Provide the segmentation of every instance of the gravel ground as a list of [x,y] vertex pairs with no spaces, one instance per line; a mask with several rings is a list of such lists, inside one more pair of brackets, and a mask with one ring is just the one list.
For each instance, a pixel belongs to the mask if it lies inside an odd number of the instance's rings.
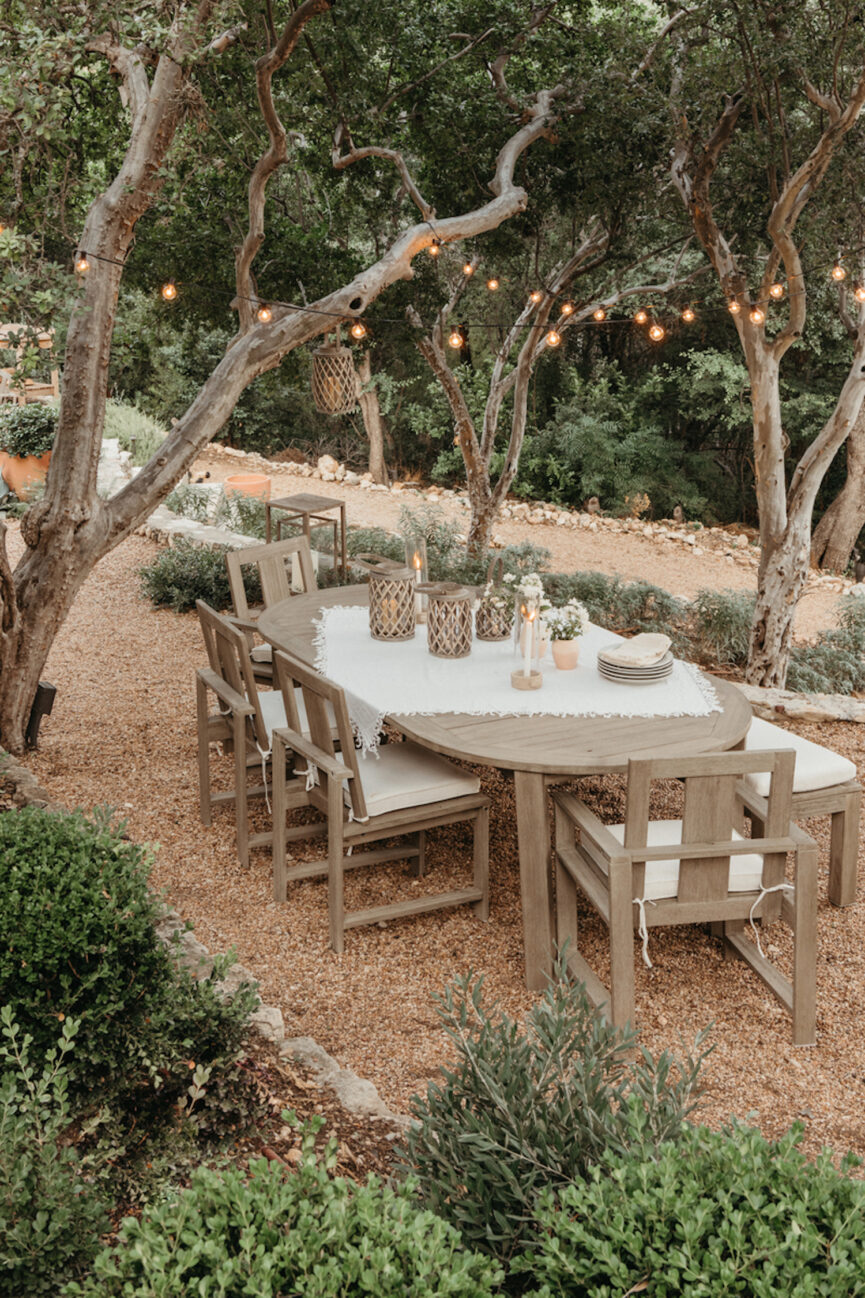
[[[195,616],[153,610],[139,594],[136,570],[157,553],[154,543],[133,537],[107,557],[88,579],[55,643],[45,674],[59,689],[54,715],[44,723],[39,751],[28,763],[53,797],[69,805],[109,804],[127,818],[131,835],[155,845],[153,879],[212,951],[232,947],[259,979],[264,1000],[280,1006],[290,1035],[311,1035],[343,1063],[374,1082],[392,1108],[403,1108],[448,1057],[448,1045],[437,1023],[432,997],[450,979],[471,969],[485,976],[488,993],[513,1015],[521,1015],[532,1001],[522,982],[520,898],[512,783],[498,772],[479,771],[495,806],[491,844],[492,919],[484,926],[465,910],[436,914],[349,933],[343,958],[327,946],[326,884],[312,880],[292,885],[287,906],[271,900],[269,854],[256,852],[249,872],[241,870],[234,853],[232,815],[224,811],[207,830],[197,817],[194,671],[205,659]],[[865,979],[865,900],[843,912],[827,904],[824,871],[819,896],[818,1047],[806,1050],[790,1046],[788,1018],[744,964],[723,962],[718,943],[694,929],[652,930],[652,971],[637,962],[637,1011],[645,1045],[654,1051],[688,1041],[711,1021],[714,1050],[705,1066],[702,1118],[713,1123],[749,1115],[771,1136],[799,1118],[806,1126],[806,1147],[812,1152],[824,1144],[865,1154],[865,1061],[862,1050]],[[563,528],[514,529],[553,549],[556,565],[594,566],[647,577],[685,595],[716,580],[725,586],[751,578],[708,555],[659,558],[658,547],[636,537],[562,536]],[[436,892],[468,874],[469,836],[456,826],[432,836],[429,887]],[[370,904],[416,888],[397,865],[349,875],[349,905]],[[796,731],[850,754],[865,775],[864,732],[854,724],[798,725]],[[391,523],[398,497],[345,490],[332,493],[350,496],[350,522]],[[621,803],[617,779],[582,781],[582,790],[608,818]],[[587,912],[584,928],[588,955],[603,976],[605,940],[601,924]],[[780,925],[768,937],[786,959],[789,949]],[[826,851],[827,825],[809,825]],[[300,479],[287,478],[285,487],[299,490]],[[329,495],[329,483],[308,486]],[[811,620],[820,625],[816,602]]]

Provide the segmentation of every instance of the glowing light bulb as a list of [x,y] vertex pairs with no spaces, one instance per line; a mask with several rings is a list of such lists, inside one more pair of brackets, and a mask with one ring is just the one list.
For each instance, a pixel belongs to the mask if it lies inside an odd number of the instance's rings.
[[272,309],[266,304],[262,304],[256,313],[258,321],[262,323],[268,323],[272,318]]
[[75,272],[83,275],[89,271],[90,267],[90,261],[88,260],[86,252],[81,251],[78,255],[75,261]]
[[356,340],[360,340],[367,336],[367,328],[362,321],[355,321],[352,325],[349,332],[352,338]]
[[765,320],[765,313],[760,307],[756,306],[749,312],[749,318],[752,324],[757,325],[763,324]]
[[0,222],[0,236],[5,231],[6,227],[4,223]]
[[490,292],[496,291],[499,287],[499,283],[498,279],[494,278],[490,278],[487,282],[486,286]]
[[434,238],[431,244],[428,248],[429,255],[434,258],[439,255],[441,248],[441,240],[437,238]]
[[561,335],[555,330],[550,330],[546,336],[546,342],[549,347],[557,347],[561,342]]
[[694,310],[689,306],[684,309],[682,313],[682,320],[686,323],[691,323],[696,319]]
[[600,307],[593,312],[593,317],[596,321],[601,322],[606,318],[606,312],[604,308]]
[[536,303],[540,302],[542,298],[542,294],[540,290],[535,290],[530,293],[529,297],[531,302]]
[[463,265],[462,270],[464,276],[469,277],[474,274],[474,266],[469,262],[467,262]]
[[462,334],[459,330],[455,329],[450,333],[448,340],[449,346],[455,350],[458,350],[462,348],[464,344],[464,339]]
[[169,280],[161,286],[161,295],[165,301],[171,301],[175,299],[177,295],[177,288],[173,280]]
[[646,323],[648,319],[647,311],[641,308],[634,313],[634,320],[637,324],[642,325]]
[[728,308],[731,314],[735,315],[740,313],[741,307],[739,303],[733,298],[728,304]]
[[769,290],[769,294],[771,298],[777,301],[782,300],[785,290],[783,283],[777,282],[772,284]]
[[665,336],[666,331],[660,324],[654,323],[650,328],[648,332],[649,338],[656,343],[662,341]]
[[854,291],[854,296],[858,302],[865,302],[865,286],[859,285]]
[[573,314],[575,309],[573,304],[569,301],[564,303],[563,303],[560,309],[560,314],[563,316],[569,316]]
[[833,267],[831,273],[832,278],[836,281],[839,282],[843,281],[846,277],[846,271],[840,263],[836,263]]

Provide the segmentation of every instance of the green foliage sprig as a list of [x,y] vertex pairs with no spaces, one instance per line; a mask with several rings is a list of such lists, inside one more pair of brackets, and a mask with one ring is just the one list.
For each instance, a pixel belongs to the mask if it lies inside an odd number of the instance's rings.
[[648,1156],[665,1141],[678,1139],[694,1102],[702,1053],[680,1062],[666,1051],[655,1059],[643,1049],[635,1059],[636,1033],[613,1028],[595,1012],[582,986],[567,979],[560,965],[553,982],[528,1014],[524,1027],[483,1000],[482,978],[460,978],[437,999],[439,1017],[457,1056],[453,1064],[443,1069],[443,1081],[430,1083],[425,1097],[415,1096],[410,1107],[417,1124],[409,1128],[398,1154],[406,1171],[418,1176],[422,1201],[460,1230],[468,1244],[506,1262],[533,1234],[533,1221],[541,1191],[578,1181],[610,1152]]
[[[161,550],[153,562],[139,570],[142,592],[156,607],[167,607],[178,613],[191,612],[199,598],[220,612],[231,607],[232,602],[225,561],[225,550],[221,548],[210,549],[196,546],[182,537],[171,546]],[[248,566],[243,569],[244,584],[250,604],[260,603],[262,596],[257,570]]]
[[4,449],[12,456],[42,456],[52,449],[56,431],[58,416],[58,408],[36,402],[22,406],[6,403],[0,404],[0,449]]

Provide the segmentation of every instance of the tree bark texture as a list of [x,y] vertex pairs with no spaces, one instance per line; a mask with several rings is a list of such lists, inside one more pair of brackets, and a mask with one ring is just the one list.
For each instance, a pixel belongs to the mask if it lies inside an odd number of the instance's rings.
[[390,480],[385,458],[385,427],[376,388],[372,384],[371,362],[369,353],[365,352],[362,356],[358,368],[359,389],[358,400],[369,445],[368,469],[374,482],[378,484],[389,485]]
[[847,459],[845,484],[826,510],[814,530],[811,546],[811,561],[824,569],[843,573],[850,563],[854,548],[865,523],[865,408],[864,406],[848,438],[846,446]]

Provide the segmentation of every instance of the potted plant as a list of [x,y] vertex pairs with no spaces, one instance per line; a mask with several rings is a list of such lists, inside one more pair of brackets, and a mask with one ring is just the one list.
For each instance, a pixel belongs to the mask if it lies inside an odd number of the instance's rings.
[[50,461],[58,417],[57,409],[37,401],[23,406],[10,404],[0,405],[0,472],[10,489],[23,501],[34,487],[44,481]]
[[570,600],[565,605],[549,609],[544,616],[545,625],[552,642],[552,653],[556,667],[562,670],[573,670],[578,664],[580,647],[579,641],[589,623],[588,612],[583,604],[575,600]]

